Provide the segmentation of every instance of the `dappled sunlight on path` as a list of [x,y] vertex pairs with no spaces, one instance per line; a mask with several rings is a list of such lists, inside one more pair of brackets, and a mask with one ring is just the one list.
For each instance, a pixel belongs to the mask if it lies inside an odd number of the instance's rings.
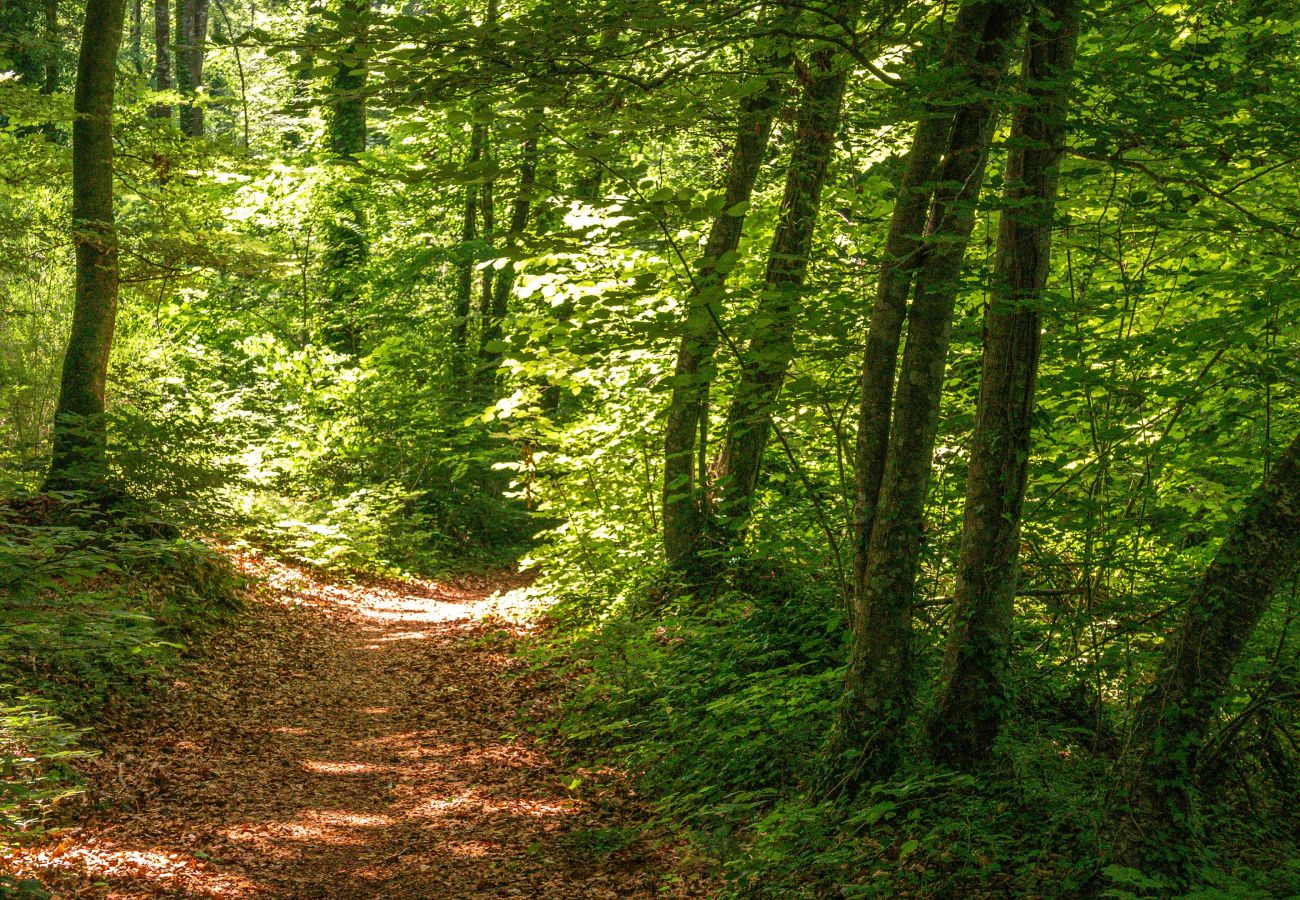
[[493,592],[522,585],[519,576],[453,586],[420,581],[333,582],[296,568],[249,559],[244,563],[266,577],[267,589],[236,624],[209,637],[202,654],[148,721],[104,738],[105,753],[89,765],[90,796],[81,824],[7,862],[47,879],[58,896],[145,897],[623,897],[654,896],[671,861],[645,838],[614,841],[614,852],[593,851],[590,835],[633,835],[645,813],[616,772],[563,772],[542,746],[521,731],[519,709],[541,708],[546,697],[508,653],[519,629],[481,616],[494,610]]

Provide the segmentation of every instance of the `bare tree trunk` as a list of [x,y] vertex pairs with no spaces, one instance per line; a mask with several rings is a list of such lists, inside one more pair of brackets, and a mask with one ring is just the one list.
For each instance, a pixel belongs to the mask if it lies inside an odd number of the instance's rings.
[[118,293],[118,248],[114,218],[112,125],[115,71],[125,16],[125,0],[88,0],[73,104],[77,115],[73,125],[73,234],[76,256],[76,294],[71,331],[64,362],[54,425],[52,462],[45,484],[45,490],[103,490],[108,475],[105,454],[105,392],[108,362],[113,339]]
[[204,116],[202,106],[196,102],[198,92],[203,84],[203,67],[206,48],[208,16],[208,0],[175,0],[176,10],[176,34],[175,77],[176,87],[188,101],[179,109],[179,122],[182,133],[191,137],[201,137],[204,132]]
[[59,47],[58,14],[59,4],[58,0],[46,0],[44,7],[45,19],[45,35],[48,45],[45,52],[44,75],[41,92],[46,95],[53,95],[57,90],[60,76],[59,69]]
[[[170,91],[173,86],[172,78],[171,55],[170,14],[168,0],[153,0],[154,22],[154,40],[155,60],[153,78],[153,88],[158,91]],[[170,118],[172,113],[171,104],[159,103],[150,107],[149,116],[153,118]]]
[[132,65],[138,75],[144,75],[144,62],[142,38],[142,7],[141,0],[132,0],[129,31],[130,41],[130,52]]
[[948,764],[969,767],[986,759],[1009,704],[1006,675],[1018,564],[1020,521],[1027,476],[1034,395],[1040,348],[1040,304],[1048,275],[1058,168],[1064,149],[1071,71],[1078,34],[1078,0],[1038,0],[1028,28],[1021,71],[1023,98],[1012,121],[993,282],[985,326],[983,363],[970,460],[952,620],[936,704],[929,721],[929,739],[934,757]]
[[326,339],[342,351],[355,355],[360,352],[362,337],[358,323],[361,272],[369,257],[366,217],[358,186],[351,181],[348,168],[367,145],[367,112],[364,92],[368,78],[366,43],[368,34],[369,0],[339,0],[336,7],[342,44],[338,51],[323,112],[325,121],[325,148],[333,174],[327,206],[324,249],[322,268],[332,320]]
[[1300,439],[1295,438],[1243,509],[1193,594],[1178,628],[1167,640],[1154,681],[1138,707],[1130,742],[1117,768],[1124,780],[1111,809],[1115,832],[1112,858],[1129,866],[1160,868],[1177,876],[1185,876],[1188,843],[1201,835],[1193,781],[1206,732],[1241,652],[1280,585],[1300,564]]
[[[821,196],[838,131],[848,70],[833,46],[825,46],[813,53],[798,114],[796,136],[786,177],[780,214],[768,255],[764,286],[752,326],[752,335],[744,353],[740,378],[728,413],[726,438],[720,462],[721,511],[731,540],[739,539],[749,521],[752,496],[758,477],[771,426],[771,416],[795,352],[795,302],[803,287],[819,213]],[[844,21],[846,31],[851,31],[858,17],[858,3],[846,3],[835,9],[836,18]]]
[[766,81],[740,103],[720,210],[715,216],[686,301],[665,428],[665,462],[662,486],[663,538],[668,565],[697,580],[710,516],[703,470],[697,471],[697,460],[707,454],[708,391],[712,378],[712,361],[717,347],[720,304],[743,231],[746,213],[770,138],[773,119],[782,97],[791,60],[784,42],[765,58]]
[[[468,351],[468,328],[473,290],[474,259],[472,246],[477,237],[478,185],[472,183],[465,186],[465,193],[460,253],[462,257],[458,264],[458,277],[457,292],[453,309],[452,346],[452,372],[458,376],[463,375]],[[482,160],[485,126],[476,122],[472,127],[466,169],[472,173],[478,168]]]
[[912,302],[907,314],[908,330],[894,403],[886,460],[865,560],[854,561],[862,580],[856,584],[852,648],[832,750],[850,783],[891,772],[897,766],[914,698],[911,623],[922,526],[951,322],[963,260],[973,223],[995,117],[994,94],[1005,69],[1010,47],[1025,9],[1017,0],[990,0],[972,64],[955,74],[970,92],[956,113],[934,194]]
[[485,385],[493,383],[502,357],[501,352],[491,346],[502,338],[502,330],[515,280],[515,265],[509,255],[515,252],[527,228],[535,187],[538,159],[538,145],[540,126],[540,118],[530,124],[520,150],[519,180],[501,250],[508,256],[506,262],[495,274],[488,317],[485,321],[482,337],[480,375]]

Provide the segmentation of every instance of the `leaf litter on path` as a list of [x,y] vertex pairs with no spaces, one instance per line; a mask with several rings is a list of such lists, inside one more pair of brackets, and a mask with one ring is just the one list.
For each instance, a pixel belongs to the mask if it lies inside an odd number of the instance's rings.
[[265,587],[235,622],[207,636],[198,654],[156,706],[122,730],[98,736],[104,753],[84,765],[88,789],[77,826],[17,850],[0,862],[17,874],[38,876],[57,897],[367,898],[609,898],[700,895],[693,878],[673,878],[673,849],[640,835],[648,811],[616,770],[585,771],[578,780],[519,725],[519,709],[542,715],[549,700],[508,651],[524,629],[483,619],[493,593],[525,583],[517,574],[447,584],[416,580],[341,581],[278,562],[241,556],[240,565],[265,577]]

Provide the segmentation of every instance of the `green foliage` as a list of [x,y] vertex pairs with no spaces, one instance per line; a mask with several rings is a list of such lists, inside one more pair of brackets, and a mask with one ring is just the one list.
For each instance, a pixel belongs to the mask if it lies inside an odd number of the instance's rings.
[[[577,688],[559,730],[579,747],[633,769],[669,824],[696,841],[738,894],[781,896],[1162,895],[1173,889],[1155,873],[1104,865],[1100,812],[1128,724],[1187,594],[1246,495],[1300,424],[1300,334],[1296,314],[1297,25],[1287,4],[1190,2],[1146,8],[1087,3],[1048,283],[1012,645],[1013,721],[990,769],[971,779],[912,760],[896,778],[831,804],[806,793],[842,687],[854,496],[852,471],[863,330],[913,115],[954,6],[869,4],[853,46],[905,90],[862,68],[851,79],[804,289],[793,306],[797,358],[771,409],[774,426],[743,545],[714,559],[721,583],[693,591],[667,577],[660,563],[663,415],[700,248],[721,197],[738,99],[754,95],[771,42],[755,4],[509,1],[489,28],[483,2],[333,11],[230,1],[215,17],[204,99],[209,136],[193,141],[148,113],[158,96],[123,54],[115,119],[117,212],[122,244],[122,296],[108,389],[111,490],[148,506],[131,519],[5,520],[0,536],[0,665],[9,767],[21,788],[0,811],[30,827],[66,787],[60,766],[80,726],[166,671],[194,625],[230,592],[229,574],[170,526],[238,537],[320,566],[390,572],[508,563],[537,567],[557,630],[545,655]],[[68,91],[38,92],[36,2],[5,5],[0,81],[0,493],[34,491],[42,478],[73,296]],[[1197,875],[1202,897],[1296,893],[1294,801],[1299,770],[1294,588],[1274,599],[1225,691],[1194,784],[1212,822]],[[920,554],[914,649],[922,682],[934,673],[948,627],[999,208],[1006,126],[998,133],[960,288]],[[802,46],[715,313],[722,338],[711,369],[701,470],[713,471],[745,339],[773,324],[756,316],[809,47]],[[365,107],[367,141],[346,166],[329,160],[322,107]],[[538,174],[524,233],[506,243],[526,131],[540,119]],[[498,337],[482,307],[483,287],[511,264],[518,275]],[[575,854],[615,852],[628,835],[577,832]],[[55,42],[66,88],[75,45],[62,21]],[[798,12],[799,32],[825,26],[815,3]],[[484,159],[466,164],[474,126],[488,136]],[[477,200],[474,237],[464,241],[467,188]],[[468,320],[457,313],[463,274],[471,287]],[[366,80],[338,75],[364,63]]]
[[34,495],[8,501],[0,510],[0,718],[0,835],[41,827],[52,806],[77,793],[69,762],[86,754],[78,745],[83,727],[112,718],[151,687],[173,666],[190,637],[208,621],[233,609],[243,582],[225,559],[203,545],[181,539],[150,537],[154,522],[140,517],[105,520],[101,511],[56,498]]

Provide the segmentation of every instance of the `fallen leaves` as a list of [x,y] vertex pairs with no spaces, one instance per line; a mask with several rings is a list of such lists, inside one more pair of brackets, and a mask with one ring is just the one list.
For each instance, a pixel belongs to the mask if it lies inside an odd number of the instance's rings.
[[40,876],[59,897],[487,898],[506,896],[588,898],[688,895],[692,891],[663,881],[673,864],[671,852],[638,837],[646,813],[613,770],[583,771],[583,790],[575,793],[553,758],[517,728],[516,711],[548,704],[509,653],[521,629],[479,619],[494,609],[493,595],[523,581],[515,575],[455,584],[391,580],[338,582],[299,568],[245,556],[241,567],[264,578],[266,587],[241,618],[213,636],[159,707],[121,731],[99,735],[105,753],[85,765],[90,788],[79,828],[15,852],[1,863],[20,874]]

